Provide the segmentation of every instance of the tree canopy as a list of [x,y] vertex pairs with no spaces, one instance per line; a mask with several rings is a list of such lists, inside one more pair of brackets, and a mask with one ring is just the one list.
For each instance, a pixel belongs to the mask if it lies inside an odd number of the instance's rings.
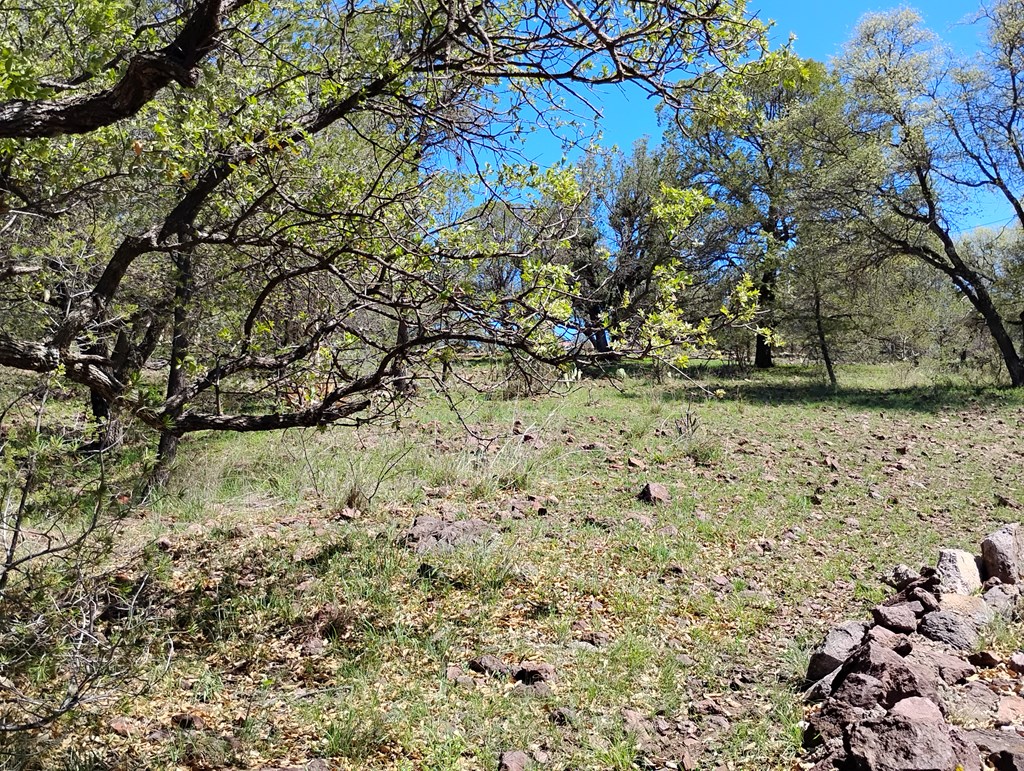
[[[629,81],[674,107],[692,90],[713,87],[712,75],[760,52],[763,26],[745,17],[743,1],[576,2],[572,0],[466,4],[413,0],[279,3],[213,0],[132,3],[94,2],[3,4],[4,47],[0,49],[0,316],[0,365],[56,373],[90,389],[97,412],[131,414],[170,438],[203,429],[254,430],[317,425],[375,415],[405,361],[453,344],[519,349],[554,362],[564,355],[565,329],[578,326],[573,301],[577,286],[566,266],[538,259],[572,235],[581,196],[572,174],[522,163],[521,138],[534,130],[576,129],[592,88]],[[476,279],[490,263],[511,258],[517,266],[512,283],[497,287]],[[517,214],[518,227],[493,230],[488,213],[498,207]],[[541,199],[560,203],[557,216],[529,216]]]

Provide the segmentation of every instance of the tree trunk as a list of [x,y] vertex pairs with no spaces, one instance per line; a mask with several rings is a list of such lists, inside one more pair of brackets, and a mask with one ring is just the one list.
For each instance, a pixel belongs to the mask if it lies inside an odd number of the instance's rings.
[[95,389],[90,389],[90,409],[98,425],[98,435],[96,439],[88,444],[83,450],[99,452],[114,449],[122,443],[124,436],[124,423],[112,409],[110,401]]
[[[763,272],[759,287],[759,304],[765,312],[765,326],[770,327],[774,325],[774,290],[777,277],[777,271],[774,269]],[[755,352],[754,367],[760,369],[774,368],[773,350],[767,338],[761,334],[757,334],[755,344]]]
[[765,369],[775,367],[772,349],[765,336],[759,333],[756,335],[755,348],[754,366],[759,369]]
[[150,491],[160,489],[166,486],[170,479],[171,469],[175,460],[181,437],[171,432],[165,431],[161,433],[158,446],[157,461],[148,483],[146,497]]
[[601,322],[600,311],[597,307],[592,307],[589,312],[588,325],[584,332],[590,341],[598,355],[599,359],[615,361],[618,358],[611,346],[607,329]]
[[987,290],[979,281],[973,284],[975,291],[974,296],[969,296],[975,307],[982,316],[1002,356],[1013,387],[1024,387],[1024,365],[1003,320],[989,294]]
[[814,306],[815,320],[820,350],[830,383],[833,390],[837,389],[838,385],[833,363],[825,331],[821,305],[821,295],[817,285],[815,282],[814,291]]
[[1021,352],[1024,353],[1024,311],[1021,311],[1019,318],[1020,318],[1019,323],[1021,327]]
[[[123,439],[124,430],[123,423],[112,409],[111,400],[95,388],[90,388],[89,395],[89,402],[90,410],[98,426],[98,437],[81,449],[85,451],[100,452],[112,449],[120,445]],[[93,356],[107,357],[107,349],[102,345],[93,343],[85,348],[86,353]]]
[[[392,380],[396,393],[403,396],[410,395],[414,390],[415,384],[408,366],[404,350],[394,358],[390,371]],[[396,349],[402,349],[408,345],[410,338],[407,321],[399,316],[396,343]]]
[[[1024,387],[1024,365],[1002,318],[986,286],[986,279],[968,266],[959,253],[955,242],[951,235],[933,219],[928,228],[942,241],[944,255],[949,263],[949,268],[943,268],[944,272],[952,278],[954,284],[968,299],[982,317],[1002,356],[1013,387]],[[930,206],[934,207],[933,201],[929,201]]]
[[[168,369],[166,392],[166,398],[170,399],[179,394],[186,385],[185,363],[189,353],[190,339],[188,328],[188,308],[193,292],[194,279],[192,269],[191,255],[179,252],[174,255],[177,270],[173,319],[171,354]],[[157,462],[151,483],[152,487],[162,487],[167,483],[180,440],[176,427],[172,425],[161,432],[157,455]],[[181,415],[179,410],[167,417],[173,422]]]
[[596,351],[603,359],[611,356],[613,352],[608,339],[607,331],[602,328],[593,330],[590,335],[590,339]]
[[90,389],[90,406],[93,417],[99,421],[107,420],[110,414],[110,405],[106,398],[102,396],[99,392],[94,389]]
[[1024,387],[1024,365],[1002,318],[981,277],[966,266],[956,253],[948,245],[946,251],[951,257],[955,270],[949,273],[957,286],[964,294],[982,317],[1003,359],[1013,387]]

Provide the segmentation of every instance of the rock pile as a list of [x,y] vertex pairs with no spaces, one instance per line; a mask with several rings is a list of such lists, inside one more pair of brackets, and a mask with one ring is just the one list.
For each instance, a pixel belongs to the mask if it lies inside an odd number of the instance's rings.
[[[976,771],[984,762],[995,769],[1024,769],[1024,687],[1017,664],[1024,670],[1024,656],[1017,654],[1005,663],[989,652],[968,653],[977,647],[981,629],[998,616],[1014,617],[1024,577],[1024,528],[1012,523],[984,539],[980,558],[961,550],[941,550],[936,567],[917,572],[902,565],[894,569],[892,582],[898,593],[873,610],[871,622],[849,621],[832,629],[812,655],[808,670],[808,701],[817,703],[808,717],[805,738],[808,766],[816,771]],[[974,676],[985,669],[986,677]]]
[[479,683],[472,673],[503,681],[511,680],[515,682],[515,692],[521,695],[548,697],[552,695],[552,686],[558,679],[555,667],[549,663],[537,661],[522,661],[512,666],[496,656],[487,654],[472,660],[466,666],[469,672],[457,665],[448,665],[445,678],[459,685],[473,687]]
[[415,518],[411,527],[400,540],[418,554],[425,554],[449,552],[460,546],[482,542],[494,532],[493,527],[487,523],[478,519],[450,520],[432,516],[420,516]]

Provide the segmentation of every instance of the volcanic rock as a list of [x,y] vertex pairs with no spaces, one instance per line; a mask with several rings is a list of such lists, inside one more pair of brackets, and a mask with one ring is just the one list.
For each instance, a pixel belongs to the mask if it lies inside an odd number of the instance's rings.
[[872,613],[876,623],[895,632],[909,633],[915,631],[917,627],[917,618],[916,609],[924,610],[919,603],[901,603],[893,606],[879,606],[873,609]]
[[955,612],[939,610],[929,614],[922,620],[919,630],[922,635],[930,639],[941,642],[962,650],[971,650],[976,646],[979,638],[977,626],[966,617]]
[[654,482],[648,482],[640,492],[637,497],[640,501],[651,505],[666,504],[671,500],[670,495],[666,487],[662,484]]
[[939,553],[936,569],[939,579],[941,591],[957,594],[969,595],[981,590],[982,583],[976,560],[973,554],[962,550],[954,549],[943,549]]
[[1015,584],[1021,579],[1021,560],[1024,555],[1024,535],[1019,524],[1007,524],[984,539],[981,545],[982,551],[982,559],[985,571],[988,577],[997,577],[1005,584]]
[[827,635],[823,643],[812,653],[807,673],[807,679],[811,681],[818,681],[842,665],[853,651],[861,643],[868,628],[867,624],[857,621],[848,621],[833,628]]
[[448,521],[431,516],[420,516],[415,519],[412,525],[403,538],[403,542],[417,553],[422,554],[452,551],[457,547],[468,544],[479,543],[492,533],[492,527],[482,520],[472,519]]

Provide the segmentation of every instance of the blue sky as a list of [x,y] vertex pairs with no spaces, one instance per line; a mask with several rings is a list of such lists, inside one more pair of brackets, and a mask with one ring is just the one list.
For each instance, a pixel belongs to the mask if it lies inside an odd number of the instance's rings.
[[[792,33],[797,38],[793,46],[799,55],[825,61],[839,53],[841,47],[851,36],[860,17],[866,13],[889,10],[908,4],[896,2],[856,2],[808,0],[748,0],[748,10],[763,20],[773,19],[776,23],[771,34],[773,47],[783,45]],[[616,145],[628,149],[636,139],[646,135],[657,141],[662,132],[657,123],[653,101],[645,99],[643,94],[634,89],[608,89],[600,95],[604,110],[602,146]],[[914,5],[934,32],[955,49],[967,53],[974,47],[979,35],[979,28],[965,23],[978,9],[979,3],[972,0],[931,0],[926,4]]]
[[961,50],[967,50],[973,46],[978,37],[978,28],[965,23],[977,12],[980,3],[973,0],[930,0],[926,3],[874,2],[818,2],[814,0],[748,0],[748,9],[757,12],[761,19],[774,19],[777,23],[772,36],[775,44],[784,43],[791,32],[797,37],[795,48],[801,56],[825,60],[837,53],[844,42],[850,38],[859,18],[866,13],[884,11],[905,5],[916,8],[923,16],[928,26],[950,45]]
[[[822,1],[818,0],[748,0],[748,10],[763,20],[771,19],[776,22],[771,35],[773,47],[784,44],[792,33],[796,37],[794,48],[799,55],[825,61],[838,54],[842,46],[851,36],[858,21],[865,13],[891,10],[906,5],[916,8],[923,16],[927,25],[948,45],[958,52],[969,54],[977,45],[981,28],[968,22],[979,8],[980,0],[930,0],[926,3]],[[656,120],[655,103],[636,88],[604,89],[597,97],[604,111],[600,144],[628,149],[639,137],[648,136],[655,144],[663,133]],[[968,227],[993,223],[1012,214],[1004,200],[983,196],[979,199],[976,212],[963,224]],[[543,164],[555,162],[560,154],[556,142],[539,138],[531,143],[534,159]]]

